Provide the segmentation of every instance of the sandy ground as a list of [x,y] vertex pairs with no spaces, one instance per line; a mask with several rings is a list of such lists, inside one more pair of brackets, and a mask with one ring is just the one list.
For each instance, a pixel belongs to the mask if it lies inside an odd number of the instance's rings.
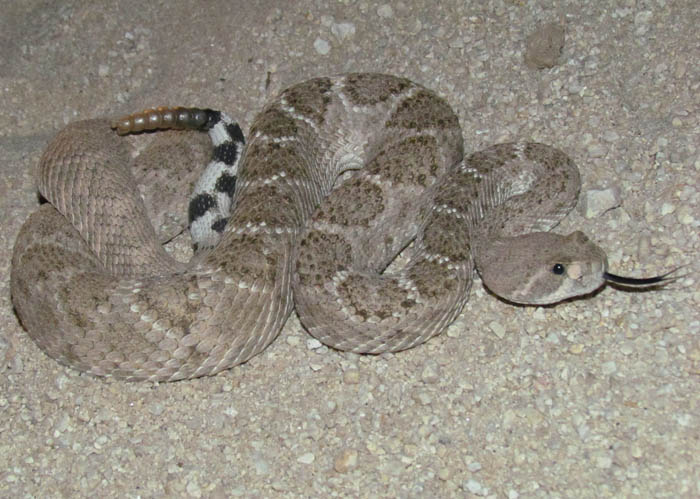
[[[0,358],[4,360],[0,378],[0,497],[27,497],[696,497],[700,496],[700,292],[698,286],[700,138],[700,4],[695,0],[576,2],[464,1],[373,3],[362,0],[168,2],[3,0],[0,6],[0,205],[3,219],[0,235]],[[412,351],[379,357],[361,357],[318,347],[292,317],[279,338],[263,355],[216,377],[166,385],[130,384],[85,376],[57,364],[35,346],[18,323],[10,302],[9,265],[16,232],[37,203],[33,172],[47,140],[69,121],[163,104],[198,105],[226,109],[246,128],[265,101],[285,86],[311,76],[368,69],[406,76],[437,90],[458,110],[468,151],[503,140],[539,140],[566,150],[581,167],[585,196],[606,188],[618,193],[621,206],[587,218],[577,209],[558,230],[582,229],[607,250],[613,270],[643,276],[684,264],[689,275],[668,289],[649,293],[625,293],[609,287],[589,298],[544,308],[511,306],[486,293],[478,280],[463,315],[445,334]],[[556,22],[566,30],[564,50],[553,69],[530,70],[523,62],[526,37],[544,22]]]

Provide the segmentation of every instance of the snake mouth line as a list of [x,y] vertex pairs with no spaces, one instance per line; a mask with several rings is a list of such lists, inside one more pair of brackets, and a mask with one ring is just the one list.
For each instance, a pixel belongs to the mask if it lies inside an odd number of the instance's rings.
[[612,274],[608,272],[604,272],[603,276],[606,281],[622,286],[637,288],[649,288],[663,286],[680,278],[684,275],[678,275],[670,276],[680,269],[680,266],[666,273],[657,276],[645,278],[636,278]]

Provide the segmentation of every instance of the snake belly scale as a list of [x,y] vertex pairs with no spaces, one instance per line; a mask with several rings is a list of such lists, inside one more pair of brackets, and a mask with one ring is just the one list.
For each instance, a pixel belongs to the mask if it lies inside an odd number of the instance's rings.
[[[416,346],[442,331],[458,315],[468,296],[475,264],[491,291],[519,303],[549,303],[600,288],[607,268],[606,255],[578,231],[566,237],[547,232],[575,205],[580,185],[577,167],[562,151],[540,144],[501,144],[463,158],[462,133],[455,113],[441,97],[409,80],[382,74],[357,73],[309,80],[288,88],[262,110],[253,122],[235,174],[235,196],[226,219],[186,265],[173,260],[158,243],[129,168],[128,144],[103,120],[77,121],[59,132],[47,148],[40,162],[39,189],[47,201],[27,221],[18,235],[13,257],[11,281],[13,304],[28,333],[48,355],[83,372],[135,380],[175,380],[213,374],[243,362],[265,349],[277,336],[295,305],[304,327],[323,343],[338,349],[368,353],[396,351]],[[410,261],[394,274],[383,271],[411,241]]]

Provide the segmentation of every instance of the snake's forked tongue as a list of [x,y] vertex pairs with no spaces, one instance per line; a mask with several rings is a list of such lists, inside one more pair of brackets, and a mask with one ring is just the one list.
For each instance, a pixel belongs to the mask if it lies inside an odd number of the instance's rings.
[[612,274],[606,271],[603,276],[606,281],[612,283],[622,286],[636,288],[640,289],[658,287],[663,286],[680,278],[684,275],[671,275],[678,271],[681,267],[678,267],[664,274],[647,278],[634,278]]

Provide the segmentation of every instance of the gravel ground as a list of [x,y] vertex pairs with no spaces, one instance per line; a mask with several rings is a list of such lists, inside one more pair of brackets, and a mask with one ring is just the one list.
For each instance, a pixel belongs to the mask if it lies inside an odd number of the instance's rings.
[[[0,27],[0,205],[4,220],[0,236],[0,298],[0,386],[0,497],[696,497],[700,496],[700,292],[698,288],[700,138],[700,4],[695,0],[625,0],[606,2],[483,1],[400,2],[381,5],[363,0],[170,2],[2,0]],[[80,375],[47,358],[24,333],[12,310],[9,293],[9,262],[17,230],[38,202],[32,174],[47,140],[69,121],[163,104],[199,105],[227,109],[246,128],[266,100],[291,83],[316,75],[367,70],[400,74],[427,85],[446,97],[460,116],[468,151],[506,140],[529,139],[552,144],[568,152],[582,168],[583,200],[558,230],[582,229],[607,250],[612,270],[631,275],[655,274],[682,264],[687,276],[661,292],[633,293],[607,288],[590,297],[550,307],[515,307],[492,297],[477,282],[462,317],[443,335],[411,351],[373,358],[328,350],[305,334],[293,316],[274,345],[250,362],[215,377],[163,385],[123,383]],[[529,34],[555,26],[567,34],[559,58],[524,57]]]

